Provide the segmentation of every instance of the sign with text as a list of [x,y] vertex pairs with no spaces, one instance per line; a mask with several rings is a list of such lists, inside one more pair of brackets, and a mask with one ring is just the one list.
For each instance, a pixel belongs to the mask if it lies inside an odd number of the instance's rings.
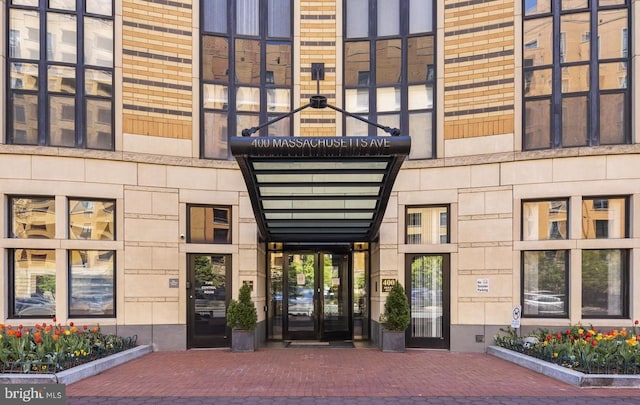
[[396,279],[382,279],[382,292],[390,292],[394,284],[395,285],[397,281]]
[[65,405],[66,401],[66,386],[63,384],[4,384],[0,386],[0,403],[4,405],[24,404],[27,403],[35,405]]
[[489,279],[485,278],[481,278],[483,279],[477,279],[476,286],[476,292],[481,293],[488,293],[489,291]]

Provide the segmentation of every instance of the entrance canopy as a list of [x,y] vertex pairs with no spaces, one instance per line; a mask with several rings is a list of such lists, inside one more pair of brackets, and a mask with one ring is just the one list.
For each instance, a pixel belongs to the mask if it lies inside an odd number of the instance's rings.
[[328,242],[371,241],[376,239],[394,182],[402,164],[409,152],[411,143],[410,136],[347,137],[243,137],[231,137],[230,148],[239,165],[245,180],[260,233],[263,239],[270,242]]

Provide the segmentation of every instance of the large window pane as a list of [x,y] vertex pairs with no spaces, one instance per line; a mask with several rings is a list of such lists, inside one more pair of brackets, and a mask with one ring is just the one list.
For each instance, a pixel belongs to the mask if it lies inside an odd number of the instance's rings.
[[268,5],[268,36],[273,37],[289,37],[291,34],[291,20],[290,0],[269,0]]
[[401,78],[402,58],[402,51],[401,40],[397,39],[392,40],[381,40],[376,42],[376,84],[380,85],[389,84],[395,84],[400,82]]
[[113,67],[113,21],[104,19],[84,17],[84,63],[88,65],[92,65],[104,67]]
[[10,85],[12,89],[29,90],[38,90],[38,65],[29,63],[10,63]]
[[575,13],[561,16],[560,29],[566,41],[564,48],[564,57],[560,62],[571,62],[588,61],[590,58],[590,39],[585,40],[583,33],[590,31],[590,22],[589,13]]
[[[359,120],[351,117],[346,117],[346,136],[368,136],[369,124]],[[368,116],[362,116],[363,118],[368,119]]]
[[346,110],[352,113],[363,112],[368,112],[369,106],[369,93],[367,89],[349,89],[345,91],[345,102]]
[[252,40],[236,39],[235,64],[236,62],[236,78],[237,82],[242,83],[260,84],[261,77],[260,56],[260,49],[261,45],[260,41]]
[[53,239],[55,236],[55,200],[51,197],[13,197],[9,200],[11,220],[11,238],[40,239]]
[[525,6],[524,13],[528,16],[537,14],[548,13],[551,11],[551,0],[525,0]]
[[434,62],[434,36],[429,36],[427,37],[416,37],[408,38],[407,43],[407,77],[409,82],[418,82],[431,81],[435,79]]
[[60,66],[54,65],[50,65],[48,68],[48,91],[71,94],[76,94],[76,72],[75,67]]
[[523,251],[523,316],[542,317],[568,317],[567,282],[568,254],[565,250],[555,251]]
[[369,34],[369,25],[368,21],[369,17],[369,0],[350,0],[346,2],[346,33],[348,38],[361,37],[367,37]]
[[[250,114],[238,114],[236,117],[236,136],[242,136],[242,130],[250,128],[259,126],[260,122],[259,121],[259,115]],[[252,136],[258,136],[258,132],[257,132]]]
[[220,85],[208,84],[203,84],[203,107],[209,109],[228,110],[228,87]]
[[223,206],[189,206],[189,217],[188,238],[187,242],[192,243],[221,243],[226,244],[231,243],[231,208]]
[[377,35],[381,36],[398,35],[400,30],[399,0],[377,0],[377,26],[378,30]]
[[407,244],[437,244],[448,243],[449,239],[448,235],[449,221],[448,207],[442,206],[437,206],[433,207],[411,207],[407,208],[406,221],[406,237],[405,239]]
[[524,149],[527,150],[547,148],[551,147],[550,126],[551,104],[550,98],[549,99],[535,100],[525,102]]
[[11,117],[12,121],[12,143],[17,144],[27,144],[34,145],[38,144],[38,121],[37,117],[38,109],[38,99],[37,95],[23,94],[12,94],[12,101]]
[[409,25],[409,33],[411,34],[416,33],[429,32],[433,30],[433,4],[431,0],[410,0]]
[[558,200],[536,201],[523,202],[522,207],[522,240],[528,241],[537,240],[545,240],[568,239],[568,200],[563,199]]
[[40,46],[39,37],[40,15],[38,11],[28,10],[11,9],[9,13],[9,57],[14,58],[38,60],[39,58]]
[[[290,117],[286,117],[268,126],[268,136],[273,137],[284,137],[291,136],[290,124]],[[270,115],[267,120],[273,120],[280,115]]]
[[50,130],[50,144],[53,146],[62,146],[71,147],[75,146],[76,131],[75,130],[75,99],[71,97],[51,96],[49,102]]
[[115,317],[115,251],[83,250],[70,250],[69,255],[70,276],[69,281],[69,317]]
[[409,113],[409,129],[408,131],[412,142],[409,158],[412,159],[427,159],[433,157],[433,120],[431,112],[425,112],[421,113]]
[[627,88],[627,62],[616,62],[614,63],[600,63],[598,67],[599,71],[599,84],[600,90],[625,89]]
[[47,60],[56,62],[77,63],[77,42],[76,15],[53,13],[47,13]]
[[552,18],[541,18],[533,20],[527,20],[524,22],[523,57],[526,66],[536,66],[549,65],[553,63],[553,27]]
[[[395,128],[400,129],[400,114],[385,114],[383,115],[378,115],[377,123],[383,126],[391,128]],[[391,134],[380,128],[376,128],[377,136],[388,136]]]
[[420,85],[408,86],[408,102],[409,110],[426,109],[433,107],[433,85]]
[[113,122],[112,105],[112,100],[100,100],[88,99],[86,102],[86,115],[87,119],[86,128],[87,147],[93,149],[112,150],[114,146],[113,141],[112,120]]
[[91,1],[86,1],[85,6],[88,13],[110,16],[112,15],[112,0],[89,0]]
[[582,317],[621,317],[626,316],[628,306],[625,280],[627,279],[627,250],[582,250]]
[[600,145],[623,144],[627,142],[627,131],[631,121],[627,117],[627,112],[626,93],[616,93],[612,94],[600,94]]
[[240,35],[246,35],[257,36],[259,33],[259,0],[236,0],[236,32]]
[[203,153],[205,158],[220,159],[226,159],[228,156],[228,126],[227,115],[223,113],[216,113],[208,111],[204,113],[204,126]]
[[13,300],[12,317],[31,317],[50,318],[56,314],[56,267],[55,250],[35,249],[16,249],[11,251],[13,257],[11,259],[13,275]]
[[589,65],[581,65],[579,66],[572,66],[563,68],[562,75],[562,93],[577,92],[584,92],[589,90]]
[[111,97],[113,94],[113,73],[109,70],[103,70],[87,69],[85,72],[85,92],[89,95],[94,96]]
[[599,59],[619,58],[628,56],[628,44],[627,13],[627,9],[615,10],[602,11],[598,13],[598,31],[600,44],[604,44],[598,48],[599,52]]
[[583,146],[588,144],[587,133],[588,108],[587,97],[565,97],[562,101],[562,145],[566,147],[577,146]]
[[89,200],[69,199],[69,239],[96,240],[115,240],[114,228],[115,220],[115,201]]
[[228,40],[222,37],[208,36],[204,36],[202,39],[202,50],[203,78],[204,80],[227,81],[229,80],[229,51]]
[[290,90],[287,88],[283,89],[267,89],[267,111],[270,113],[276,112],[281,113],[285,113],[291,111],[290,104]]
[[602,238],[624,238],[628,236],[627,231],[627,199],[622,197],[616,198],[603,197],[601,198],[587,198],[583,199],[582,208],[582,227],[583,238],[589,239]]
[[[369,84],[369,73],[371,69],[370,60],[369,41],[361,41],[359,42],[348,42],[344,44],[345,48],[345,85],[352,86]],[[364,80],[365,76],[367,80]]]
[[267,84],[282,85],[291,85],[292,81],[291,44],[283,42],[269,42],[266,46],[266,80]]
[[400,87],[383,87],[377,89],[377,110],[382,112],[399,111],[400,109]]
[[254,87],[239,87],[236,94],[237,111],[247,111],[260,112],[260,88]]
[[210,32],[223,33],[227,33],[227,0],[204,0],[203,7],[204,30]]
[[532,97],[546,95],[550,95],[552,92],[552,69],[539,69],[535,70],[524,71],[524,95],[528,97]]
[[61,9],[66,10],[72,11],[75,10],[76,2],[76,0],[48,0],[49,6],[51,8]]
[[443,288],[444,277],[443,274],[443,256],[439,255],[417,255],[412,258],[410,263],[411,279],[411,320],[410,329],[411,337],[420,338],[441,338],[447,333],[443,329],[443,310],[444,302],[443,298],[446,293]]

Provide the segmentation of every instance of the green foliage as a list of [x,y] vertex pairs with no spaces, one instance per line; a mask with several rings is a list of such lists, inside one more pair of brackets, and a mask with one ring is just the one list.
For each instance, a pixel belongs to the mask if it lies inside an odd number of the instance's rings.
[[384,312],[380,318],[381,323],[384,325],[385,329],[392,331],[402,331],[406,330],[410,323],[410,310],[408,300],[403,287],[398,281],[393,286],[385,301]]
[[254,304],[251,299],[251,289],[247,284],[243,284],[239,291],[239,300],[231,300],[231,301],[227,309],[227,326],[231,328],[235,328],[249,330],[253,330],[256,328],[257,320],[257,312]]

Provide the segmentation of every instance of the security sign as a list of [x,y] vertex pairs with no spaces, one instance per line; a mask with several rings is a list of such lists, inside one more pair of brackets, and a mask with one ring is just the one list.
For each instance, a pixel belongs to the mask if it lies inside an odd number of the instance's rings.
[[521,312],[522,310],[520,305],[516,305],[513,309],[512,316],[512,322],[511,326],[514,328],[520,328],[520,324]]

